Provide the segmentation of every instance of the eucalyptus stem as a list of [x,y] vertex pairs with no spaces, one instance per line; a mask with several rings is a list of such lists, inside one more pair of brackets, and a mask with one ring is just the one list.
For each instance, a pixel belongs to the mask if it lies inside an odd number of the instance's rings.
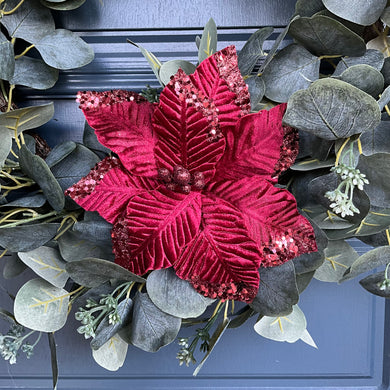
[[14,83],[13,85],[12,83],[10,86],[8,97],[8,102],[7,111],[5,112],[10,112],[12,105],[12,100],[13,90],[15,87]]
[[29,46],[20,54],[15,56],[15,60],[16,60],[22,57],[26,54],[33,48],[36,46],[33,44]]
[[[6,228],[13,227],[43,219],[48,218],[46,217],[56,216],[55,220],[56,219],[60,218],[63,214],[63,212],[51,211],[51,212],[34,217],[7,224],[0,226],[0,230],[2,228]],[[51,219],[45,222],[47,222],[53,220],[53,219]]]
[[14,8],[9,11],[5,11],[3,9],[1,12],[2,15],[9,15],[15,12],[24,2],[24,0],[21,0]]

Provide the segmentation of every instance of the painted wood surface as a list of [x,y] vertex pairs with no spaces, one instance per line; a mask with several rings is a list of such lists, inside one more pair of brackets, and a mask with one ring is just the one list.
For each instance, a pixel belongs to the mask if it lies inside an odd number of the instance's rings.
[[[390,305],[385,311],[385,301],[368,294],[354,280],[338,286],[314,281],[302,295],[299,304],[308,319],[308,328],[319,349],[312,348],[301,342],[293,344],[273,342],[260,337],[253,330],[254,321],[249,321],[243,328],[227,331],[197,378],[192,377],[193,367],[180,367],[175,357],[180,347],[174,343],[155,354],[146,353],[130,346],[125,366],[115,373],[108,372],[93,363],[88,341],[76,333],[77,323],[71,319],[70,324],[56,334],[60,372],[59,389],[192,389],[333,389],[386,389],[389,385],[390,350],[389,337]],[[57,14],[58,25],[76,31],[95,48],[96,57],[93,63],[79,70],[63,72],[58,84],[50,90],[41,92],[24,89],[20,92],[35,103],[54,100],[56,111],[54,119],[41,130],[51,144],[70,139],[81,141],[84,119],[73,99],[77,90],[92,89],[102,90],[117,88],[140,90],[147,84],[158,85],[146,62],[137,50],[125,42],[128,37],[154,52],[163,62],[178,57],[196,62],[195,36],[201,34],[201,28],[212,15],[218,25],[220,48],[232,43],[241,48],[245,40],[259,27],[271,25],[276,27],[275,32],[264,45],[268,49],[282,27],[293,13],[295,0],[204,0],[182,1],[88,0],[80,9],[66,14]],[[51,388],[50,365],[48,344],[44,339],[31,361],[21,358],[17,365],[11,366],[0,360],[0,388]],[[22,277],[2,284],[4,288],[14,291],[23,281]],[[4,292],[0,292],[0,299],[11,307],[11,303]],[[361,253],[367,249],[356,244]],[[184,335],[194,330],[184,330]]]

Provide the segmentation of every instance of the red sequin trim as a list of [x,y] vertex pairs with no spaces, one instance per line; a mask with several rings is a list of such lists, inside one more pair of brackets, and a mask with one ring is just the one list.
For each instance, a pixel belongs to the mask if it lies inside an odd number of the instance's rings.
[[231,282],[218,284],[216,283],[211,283],[207,281],[203,280],[196,276],[193,276],[190,281],[196,291],[206,297],[213,299],[219,299],[223,301],[228,300],[234,300],[243,301],[249,303],[253,301],[257,294],[257,289],[251,286],[246,285],[244,282]]

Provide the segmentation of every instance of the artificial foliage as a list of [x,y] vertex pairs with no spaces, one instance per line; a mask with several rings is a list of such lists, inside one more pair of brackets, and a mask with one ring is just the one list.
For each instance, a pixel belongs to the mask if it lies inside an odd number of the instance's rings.
[[[295,15],[267,53],[262,46],[274,29],[265,26],[254,33],[241,49],[217,47],[217,27],[211,18],[198,39],[199,61],[196,65],[180,59],[162,63],[153,53],[129,40],[145,56],[161,85],[161,89],[147,88],[143,91],[82,91],[76,99],[86,118],[83,143],[65,142],[51,149],[31,131],[52,119],[53,105],[17,107],[12,94],[17,85],[43,89],[53,86],[59,70],[83,66],[94,58],[91,49],[72,32],[55,28],[50,9],[67,11],[81,5],[84,1],[4,0],[0,3],[0,71],[2,98],[0,121],[1,204],[0,209],[0,244],[4,261],[3,276],[11,279],[29,268],[37,275],[21,286],[13,300],[13,313],[0,309],[0,315],[11,324],[8,333],[0,335],[0,354],[12,364],[23,352],[30,359],[43,333],[47,333],[52,359],[54,388],[58,378],[54,333],[65,326],[70,315],[80,322],[77,331],[90,341],[93,359],[105,369],[116,371],[124,364],[129,345],[154,353],[177,339],[179,364],[197,363],[196,376],[224,332],[251,320],[258,335],[278,341],[315,343],[306,328],[308,320],[298,305],[299,297],[313,277],[324,282],[341,282],[377,269],[359,282],[367,291],[385,298],[390,296],[389,254],[390,234],[389,173],[390,164],[389,117],[390,85],[389,10],[386,1],[331,1],[297,1]],[[353,237],[374,247],[360,257],[349,243]],[[193,337],[181,337],[181,327],[194,325]],[[288,320],[285,328],[275,326],[282,316]],[[205,357],[198,363],[198,347]],[[51,46],[56,45],[62,49],[52,52]]]

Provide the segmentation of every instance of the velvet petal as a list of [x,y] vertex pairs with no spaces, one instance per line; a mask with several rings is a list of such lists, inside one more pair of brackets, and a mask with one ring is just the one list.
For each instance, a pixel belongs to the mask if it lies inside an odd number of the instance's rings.
[[133,196],[146,191],[150,191],[159,186],[159,183],[155,180],[131,175],[122,165],[117,158],[106,158],[97,164],[95,168],[85,177],[68,189],[66,192],[74,201],[86,210],[91,211],[98,211],[101,216],[112,224],[122,213],[126,207],[128,202]]
[[118,155],[123,165],[133,174],[138,175],[152,177],[157,176],[156,164],[154,154],[155,137],[152,130],[151,119],[155,106],[136,93],[124,91],[111,91],[109,92],[89,92],[83,93],[78,96],[82,110],[90,126],[94,128],[98,139],[100,143],[110,149]]
[[261,259],[257,246],[248,236],[247,230],[241,215],[241,212],[225,201],[220,199],[202,196],[202,214],[201,231],[185,249],[181,255],[173,265],[178,276],[183,279],[190,280],[198,291],[213,298],[217,297],[223,299],[235,299],[247,301],[251,301],[256,294],[259,283],[259,276],[258,269]]
[[233,205],[241,211],[250,237],[256,242],[262,255],[262,266],[272,266],[281,264],[304,253],[312,252],[317,250],[313,229],[307,219],[298,213],[296,202],[292,194],[286,190],[274,187],[271,183],[258,176],[254,176],[235,181],[228,180],[215,183],[208,188],[210,192]]
[[143,275],[146,271],[169,267],[176,261],[183,247],[191,241],[198,231],[201,217],[200,194],[196,192],[185,195],[164,189],[142,193],[132,198],[128,205],[126,214],[113,229],[113,246],[116,257],[115,261],[122,266],[139,275]]
[[217,167],[216,178],[225,178],[238,179],[254,175],[262,176],[266,179],[276,182],[279,175],[293,164],[298,153],[298,133],[295,129],[288,127],[282,126],[282,119],[286,108],[286,104],[281,104],[268,111],[264,110],[254,114],[247,115],[241,118],[237,125],[236,131],[233,137],[228,138],[227,147],[223,159],[221,159]]

